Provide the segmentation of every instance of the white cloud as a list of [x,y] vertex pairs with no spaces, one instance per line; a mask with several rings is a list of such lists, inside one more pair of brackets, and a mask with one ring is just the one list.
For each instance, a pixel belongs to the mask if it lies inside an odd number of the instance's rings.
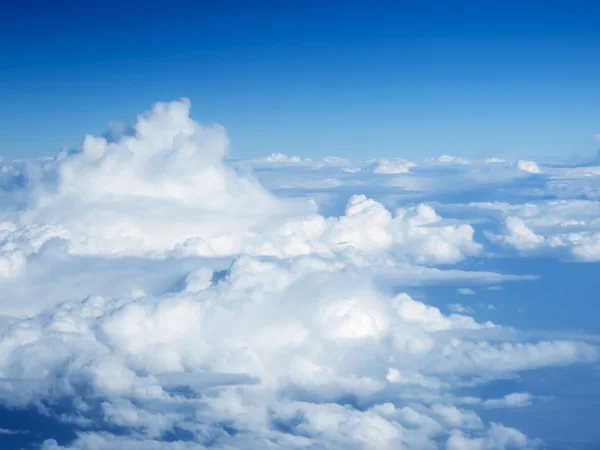
[[515,248],[523,254],[556,254],[563,258],[583,262],[594,262],[600,260],[600,223],[598,216],[600,209],[600,202],[583,200],[555,200],[529,204],[518,205],[502,204],[474,204],[475,207],[499,211],[506,217],[503,228],[499,233],[489,232],[484,233],[489,239]]
[[487,408],[493,408],[516,407],[522,407],[529,406],[532,401],[532,397],[530,393],[524,392],[517,393],[513,393],[505,395],[502,399],[489,399],[482,402],[482,405]]
[[373,173],[380,174],[400,174],[409,173],[411,168],[416,166],[416,164],[410,161],[403,159],[383,159],[376,162],[373,168]]
[[473,289],[469,288],[458,288],[457,291],[458,294],[463,295],[474,295],[475,293],[475,291]]
[[30,433],[26,430],[16,430],[10,429],[0,428],[0,435],[12,435],[27,434]]
[[[65,423],[94,424],[68,445],[46,440],[45,450],[72,449],[326,448],[331,449],[484,449],[531,448],[538,444],[516,430],[483,420],[473,408],[527,407],[534,397],[527,393],[513,393],[497,399],[463,399],[452,394],[460,389],[529,370],[598,361],[598,350],[592,338],[538,340],[498,324],[476,321],[469,306],[450,304],[450,315],[404,291],[426,284],[478,285],[537,279],[533,276],[472,270],[471,256],[483,261],[490,253],[475,239],[478,223],[431,199],[433,194],[470,190],[475,185],[518,180],[514,167],[490,167],[447,155],[411,175],[412,163],[400,159],[356,164],[333,156],[317,162],[278,154],[246,164],[227,161],[228,139],[223,127],[202,127],[189,118],[189,101],[157,104],[130,128],[114,126],[107,138],[86,137],[81,151],[63,151],[57,157],[14,166],[2,173],[0,189],[0,403],[14,409],[44,404],[43,413]],[[463,210],[480,212],[499,228],[487,235],[495,242],[527,252],[567,247],[578,260],[593,260],[600,251],[592,228],[593,204],[463,204]],[[463,164],[459,177],[438,165]],[[172,441],[166,433],[185,434],[186,440]],[[379,177],[370,172],[407,174],[400,177]],[[471,288],[457,288],[458,294],[474,294]],[[562,213],[562,218],[550,218],[549,211]],[[406,185],[385,184],[399,178]],[[467,260],[461,267],[446,267]]]
[[471,164],[470,160],[458,157],[447,155],[442,155],[437,158],[436,162],[443,164],[455,164],[464,165]]
[[529,173],[536,174],[542,173],[538,165],[534,161],[520,160],[517,163],[517,167],[518,169]]
[[474,311],[471,307],[462,305],[457,303],[455,304],[449,304],[448,307],[450,311],[460,314],[472,314],[475,312]]
[[544,237],[538,235],[526,225],[526,224],[521,218],[511,216],[507,218],[505,223],[506,227],[507,235],[503,238],[505,242],[515,247],[520,250],[525,250],[534,249],[544,243]]
[[348,166],[351,164],[349,160],[348,159],[336,156],[328,156],[324,158],[323,159],[324,163],[335,166]]
[[[79,395],[82,384],[94,395],[83,400],[89,405],[78,407],[77,414],[85,417],[98,397],[106,424],[124,426],[154,441],[170,427],[187,427],[191,417],[180,412],[188,400],[169,393],[178,383],[202,390],[211,382],[214,396],[187,405],[212,428],[226,422],[249,437],[250,442],[279,434],[265,418],[270,410],[294,411],[290,420],[302,411],[301,435],[328,447],[369,445],[373,448],[394,448],[406,429],[377,412],[364,413],[331,403],[336,397],[351,394],[365,399],[378,394],[394,400],[392,387],[401,384],[437,389],[452,385],[454,374],[475,378],[535,368],[596,359],[596,350],[587,344],[568,341],[517,343],[488,341],[487,329],[497,328],[509,338],[510,332],[459,314],[445,315],[438,310],[403,294],[393,297],[375,288],[369,277],[359,276],[348,278],[346,266],[309,257],[267,261],[243,256],[234,263],[225,278],[207,286],[205,273],[194,271],[180,291],[156,297],[136,296],[110,299],[96,298],[58,306],[34,318],[14,321],[0,338],[0,373],[5,380],[38,380],[24,384],[15,381],[0,383],[0,396],[6,404],[21,405],[36,399]],[[487,428],[475,413],[448,406],[433,407],[429,417],[447,430]],[[292,401],[298,388],[309,393],[318,402],[299,405]],[[413,429],[415,449],[430,441],[426,430]],[[240,442],[223,435],[222,444],[236,446]],[[199,443],[204,442],[200,430],[191,429]],[[460,338],[462,332],[470,332],[468,341]],[[288,448],[301,445],[290,441]]]
[[301,158],[297,156],[293,156],[289,157],[283,154],[279,153],[274,153],[269,156],[264,158],[264,161],[270,163],[291,163],[293,164],[302,163],[302,162]]
[[530,449],[539,447],[541,443],[538,441],[528,439],[524,434],[515,429],[492,423],[490,428],[483,436],[475,438],[468,438],[463,431],[454,431],[446,445],[446,450],[504,450],[516,448],[517,449]]
[[222,162],[227,152],[228,140],[223,127],[200,127],[189,118],[189,101],[178,102],[159,103],[149,112],[138,117],[133,135],[125,135],[115,142],[91,136],[86,137],[81,152],[62,154],[46,167],[54,176],[31,187],[33,195],[28,209],[21,213],[18,222],[29,227],[50,226],[68,240],[70,254],[134,254],[141,255],[169,250],[192,239],[204,243],[202,251],[211,254],[235,253],[245,235],[266,220],[270,220],[288,208],[268,193],[252,178],[238,175]]

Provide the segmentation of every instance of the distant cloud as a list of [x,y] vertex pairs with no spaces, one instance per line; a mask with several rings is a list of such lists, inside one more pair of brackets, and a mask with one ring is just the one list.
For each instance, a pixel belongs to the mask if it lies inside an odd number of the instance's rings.
[[411,168],[416,166],[416,164],[410,161],[402,159],[393,159],[391,160],[383,159],[376,162],[373,169],[373,173],[380,174],[396,174],[409,173]]
[[29,431],[27,430],[16,430],[10,429],[0,428],[0,435],[14,435],[25,434],[29,434]]
[[513,393],[505,395],[502,399],[489,399],[482,402],[482,405],[487,408],[503,408],[507,407],[512,408],[529,406],[532,401],[532,395],[526,392],[520,393]]
[[493,157],[492,157],[485,160],[485,163],[492,164],[503,163],[507,163],[508,161],[504,159]]
[[517,168],[520,170],[530,173],[534,174],[538,174],[541,173],[541,170],[537,164],[533,161],[519,160],[517,163]]
[[271,163],[291,163],[293,164],[298,163],[302,163],[302,160],[297,156],[291,156],[289,157],[283,154],[279,153],[274,153],[269,156],[264,158],[264,161]]
[[475,291],[469,288],[458,288],[457,291],[458,294],[465,295],[474,295],[475,293]]
[[473,163],[470,160],[458,157],[447,155],[441,155],[434,161],[436,161],[441,164],[450,164],[467,165]]
[[449,304],[448,307],[450,311],[461,314],[472,314],[475,312],[474,311],[471,307],[465,306],[462,305],[457,303],[458,304]]

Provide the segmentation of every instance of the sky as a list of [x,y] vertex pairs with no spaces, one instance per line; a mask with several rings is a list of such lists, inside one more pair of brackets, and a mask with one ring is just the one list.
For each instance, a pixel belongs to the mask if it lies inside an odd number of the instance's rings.
[[226,125],[232,139],[232,155],[243,159],[277,152],[315,158],[333,154],[364,160],[371,154],[383,157],[433,156],[444,153],[468,157],[492,155],[559,158],[586,155],[597,149],[592,136],[600,130],[600,92],[597,75],[600,69],[600,7],[597,2],[494,2],[433,2],[300,2],[282,1],[246,2],[167,2],[157,5],[135,2],[8,2],[0,17],[0,153],[6,160],[54,155],[63,147],[78,147],[86,133],[101,133],[110,121],[130,122],[155,102],[189,97],[194,104],[193,117],[203,122]]
[[0,449],[5,450],[590,450],[600,448],[600,302],[600,170],[598,96],[598,6],[591,3],[476,2],[398,3],[303,2],[180,4],[54,3],[48,6],[22,2],[5,8],[0,19],[0,390]]

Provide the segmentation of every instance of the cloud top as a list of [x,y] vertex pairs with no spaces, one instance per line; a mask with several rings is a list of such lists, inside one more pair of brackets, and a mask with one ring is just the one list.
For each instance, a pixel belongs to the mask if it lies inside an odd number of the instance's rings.
[[[600,172],[593,167],[556,167],[531,161],[467,160],[446,155],[417,164],[397,157],[357,162],[335,157],[313,160],[279,154],[243,162],[228,159],[228,135],[221,126],[202,126],[191,119],[189,100],[157,104],[129,126],[112,126],[104,137],[86,136],[80,149],[60,152],[56,158],[0,164],[0,404],[14,410],[31,411],[77,431],[71,443],[48,436],[31,444],[43,449],[349,449],[533,449],[540,441],[485,417],[502,408],[531,408],[541,399],[524,389],[480,398],[481,385],[529,371],[597,362],[597,340],[590,336],[523,333],[494,319],[494,306],[449,303],[443,292],[467,301],[494,294],[494,304],[502,305],[502,283],[538,283],[536,275],[499,273],[488,263],[505,257],[544,256],[586,262],[599,260],[600,225],[594,183]],[[578,190],[577,198],[549,199],[548,192],[570,193],[564,186]],[[15,430],[4,429],[0,437],[15,436]]]

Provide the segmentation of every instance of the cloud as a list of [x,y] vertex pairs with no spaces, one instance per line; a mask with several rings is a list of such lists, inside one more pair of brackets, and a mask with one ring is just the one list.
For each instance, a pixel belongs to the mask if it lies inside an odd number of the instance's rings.
[[457,288],[457,293],[461,295],[474,295],[475,293],[475,291],[469,288],[459,288],[458,290]]
[[469,438],[461,431],[454,432],[448,441],[446,446],[446,450],[503,450],[511,448],[526,449],[538,448],[541,443],[535,440],[529,440],[524,434],[513,428],[506,427],[498,424],[492,424],[491,428],[483,436],[475,438]]
[[[72,442],[51,439],[33,443],[47,450],[82,449],[322,448],[327,449],[482,449],[535,448],[537,441],[512,428],[488,421],[477,412],[482,409],[527,407],[535,397],[523,391],[496,398],[460,397],[458,392],[525,371],[597,362],[597,342],[586,336],[537,339],[502,324],[476,320],[470,307],[451,303],[448,315],[423,297],[424,285],[450,285],[462,295],[475,292],[458,286],[537,280],[537,276],[486,271],[485,260],[494,253],[488,246],[517,249],[525,255],[562,248],[579,260],[593,260],[596,254],[593,218],[596,203],[461,202],[460,207],[440,200],[481,187],[486,197],[501,183],[530,183],[546,181],[516,173],[515,164],[493,165],[446,156],[411,173],[412,163],[398,159],[354,163],[335,156],[315,161],[275,154],[261,160],[233,161],[228,158],[228,136],[221,126],[200,126],[189,117],[190,103],[186,100],[157,104],[130,127],[114,125],[104,137],[86,136],[81,149],[60,152],[56,158],[2,164],[0,216],[0,403],[14,410],[33,410],[77,432]],[[385,178],[381,173],[404,174]]]
[[450,311],[460,314],[473,314],[474,310],[470,307],[461,305],[462,304],[455,303],[457,304],[449,304],[448,307]]
[[[246,256],[235,261],[222,280],[199,284],[194,274],[179,291],[151,297],[137,295],[110,299],[96,297],[57,306],[33,318],[12,321],[0,340],[1,397],[4,403],[16,407],[43,399],[47,405],[64,398],[82,399],[71,413],[93,421],[99,407],[105,424],[135,430],[149,440],[160,440],[167,430],[184,427],[198,444],[206,445],[208,437],[194,422],[199,413],[204,427],[219,431],[223,423],[249,437],[244,447],[235,435],[221,434],[219,444],[252,449],[258,443],[287,442],[288,448],[305,445],[295,441],[269,418],[269,411],[277,411],[277,423],[287,423],[310,441],[326,447],[394,448],[407,429],[375,410],[368,412],[338,405],[335,400],[351,394],[366,402],[379,396],[395,401],[393,386],[409,383],[435,389],[451,386],[456,375],[469,379],[500,376],[516,371],[596,360],[595,347],[575,341],[512,342],[511,331],[458,314],[448,315],[405,294],[391,296],[377,289],[367,276],[348,277],[345,266],[308,257],[268,261]],[[452,405],[435,407],[424,414],[453,437],[455,431],[487,428],[473,411],[458,411]],[[414,430],[414,449],[433,442],[425,430]],[[179,385],[196,392],[193,401],[176,393]],[[488,333],[492,328],[500,332],[492,341]],[[107,434],[102,439],[121,439]],[[92,439],[92,435],[82,435],[80,439]]]
[[264,158],[264,161],[268,163],[288,163],[293,164],[302,163],[302,160],[297,156],[293,156],[289,157],[280,153],[274,153],[269,156]]
[[482,405],[487,408],[522,407],[529,406],[532,401],[532,395],[526,392],[521,392],[519,393],[513,393],[505,395],[502,399],[489,399],[482,402]]
[[503,229],[498,233],[487,231],[486,235],[489,239],[515,248],[523,254],[555,254],[563,258],[583,262],[594,262],[600,260],[600,222],[597,217],[600,206],[598,201],[579,200],[542,201],[535,204],[514,205],[502,204],[479,204],[473,206],[499,211],[506,216]]
[[204,243],[203,252],[219,254],[235,252],[244,235],[266,220],[272,219],[288,208],[268,193],[251,177],[238,175],[224,164],[223,159],[227,153],[228,141],[224,128],[218,126],[202,127],[189,118],[190,102],[184,101],[156,104],[152,110],[138,117],[131,135],[122,135],[115,142],[87,135],[81,151],[59,154],[57,158],[44,166],[45,178],[31,181],[29,207],[18,215],[15,222],[37,232],[42,223],[46,229],[40,231],[39,241],[44,242],[57,235],[67,240],[71,254],[143,255],[170,250],[190,239]]
[[416,166],[416,164],[410,161],[403,159],[394,159],[390,160],[386,159],[383,159],[376,162],[373,168],[373,173],[378,174],[398,174],[409,173],[411,168]]
[[443,164],[457,164],[462,165],[471,164],[470,160],[458,157],[447,155],[442,155],[437,158],[436,162]]
[[520,170],[530,173],[534,174],[538,174],[542,172],[541,171],[538,165],[533,161],[519,160],[517,163],[517,168]]

